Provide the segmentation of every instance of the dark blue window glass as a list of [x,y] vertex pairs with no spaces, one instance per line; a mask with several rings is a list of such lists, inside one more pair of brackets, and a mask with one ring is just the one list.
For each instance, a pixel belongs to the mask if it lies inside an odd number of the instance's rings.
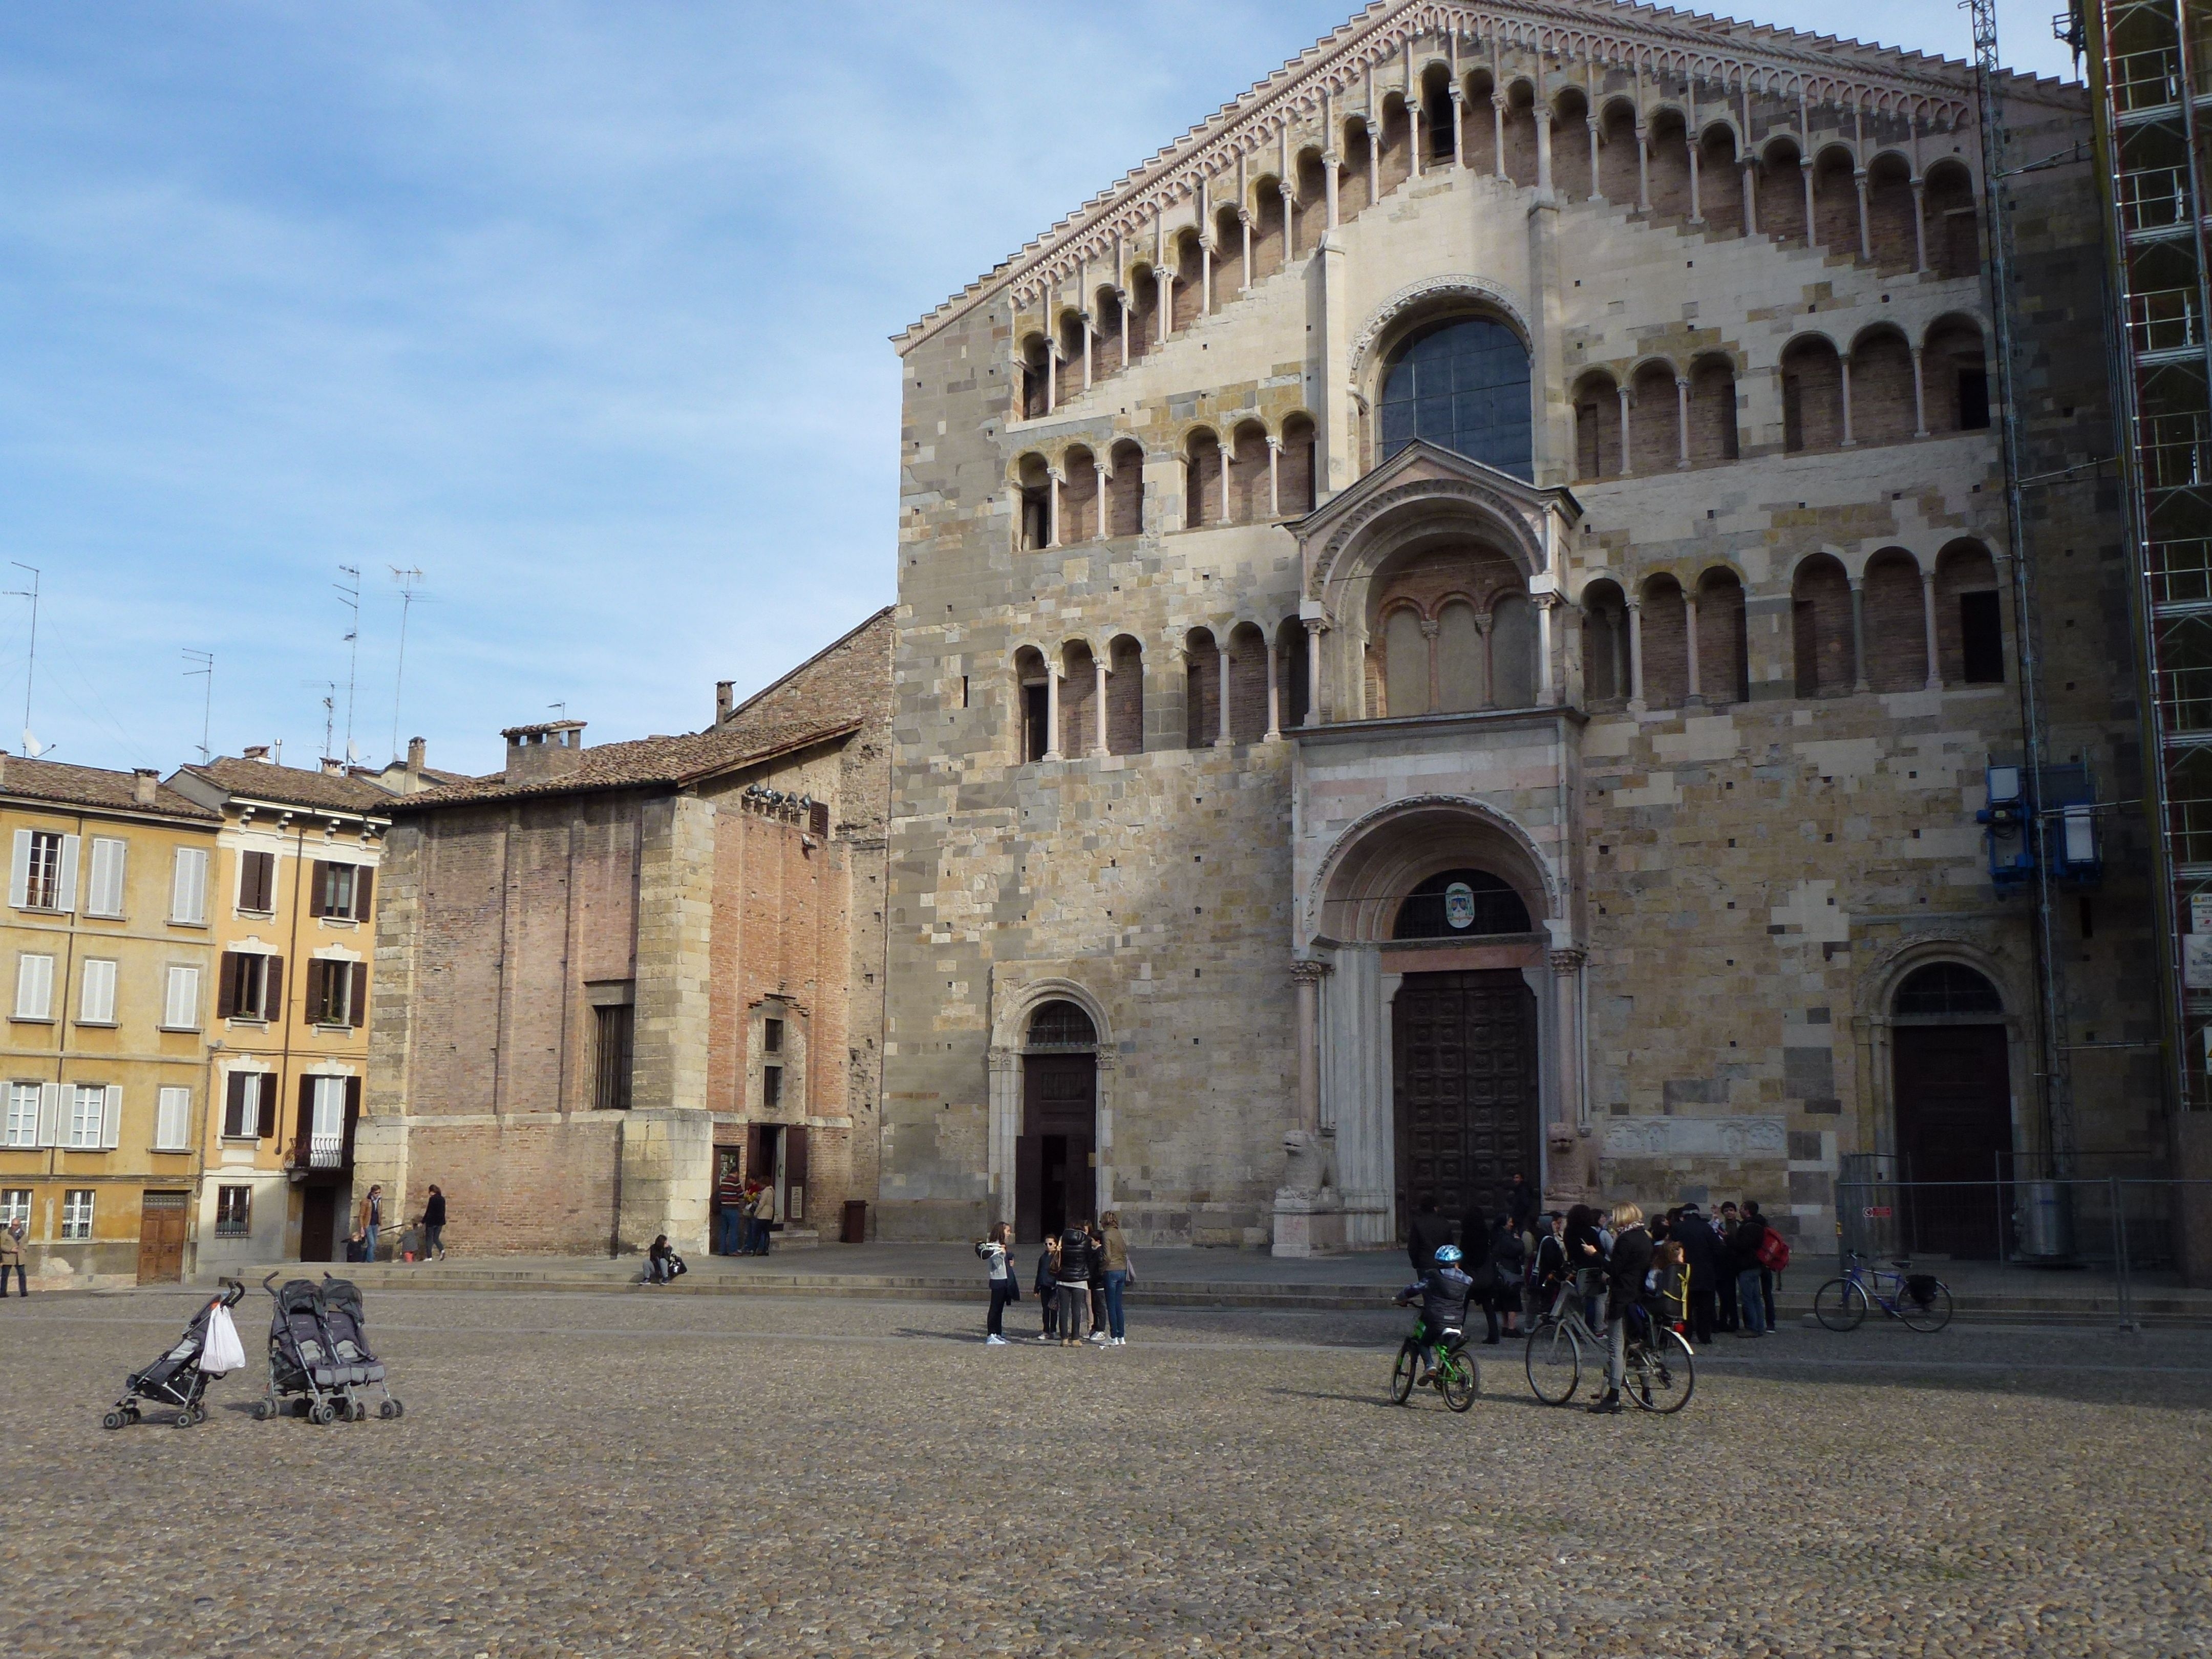
[[1521,340],[1508,326],[1487,318],[1468,318],[1441,323],[1418,335],[1401,349],[1386,375],[1380,409],[1383,459],[1387,459],[1419,438],[1524,478],[1531,477],[1531,421],[1528,358]]

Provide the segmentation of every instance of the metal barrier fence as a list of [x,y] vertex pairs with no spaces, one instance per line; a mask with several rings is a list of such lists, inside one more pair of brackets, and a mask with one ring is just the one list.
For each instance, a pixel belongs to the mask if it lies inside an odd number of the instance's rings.
[[[2002,1178],[1982,1182],[1925,1182],[1891,1179],[1863,1165],[1834,1186],[1840,1261],[1855,1251],[1879,1267],[1905,1257],[1938,1273],[1964,1300],[1981,1297],[2013,1301],[2025,1311],[2077,1307],[2091,1317],[2113,1316],[2124,1329],[2138,1324],[2138,1303],[2154,1292],[2160,1315],[2179,1307],[2188,1285],[2212,1285],[2212,1183],[2125,1176]],[[2202,1310],[2212,1317],[2212,1297]]]

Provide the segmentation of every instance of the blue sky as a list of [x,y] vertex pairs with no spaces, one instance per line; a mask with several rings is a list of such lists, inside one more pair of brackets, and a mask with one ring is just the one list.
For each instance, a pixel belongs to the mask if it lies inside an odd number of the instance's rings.
[[[400,567],[424,573],[410,623],[398,736],[427,735],[434,764],[495,769],[500,726],[568,712],[596,742],[696,728],[710,718],[716,678],[756,689],[893,596],[897,374],[886,337],[1349,15],[1345,0],[902,4],[501,3],[113,3],[9,6],[0,15],[0,555],[43,573],[33,728],[58,760],[166,769],[195,756],[204,683],[185,678],[186,647],[216,653],[211,744],[219,752],[276,738],[302,764],[321,750],[329,681],[343,748],[348,665],[338,566],[362,573],[355,742],[378,762],[392,745]],[[1963,57],[1966,18],[1949,6],[1869,0],[1847,14],[1866,38]],[[0,747],[19,750],[29,606],[0,598]],[[2002,9],[2008,62],[2063,74],[2045,1]],[[1776,0],[1738,14],[1809,29],[1834,29],[1839,8]]]

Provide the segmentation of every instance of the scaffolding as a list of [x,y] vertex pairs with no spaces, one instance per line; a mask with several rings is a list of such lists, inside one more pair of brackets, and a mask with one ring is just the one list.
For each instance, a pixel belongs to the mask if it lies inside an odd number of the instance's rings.
[[2139,644],[2144,799],[2151,839],[2169,1090],[2179,1109],[2212,1106],[2212,342],[2207,256],[2204,133],[2212,128],[2212,10],[2184,0],[2081,0],[2063,34],[2087,59],[2115,313],[2108,332],[2126,514],[2136,579],[2132,600]]

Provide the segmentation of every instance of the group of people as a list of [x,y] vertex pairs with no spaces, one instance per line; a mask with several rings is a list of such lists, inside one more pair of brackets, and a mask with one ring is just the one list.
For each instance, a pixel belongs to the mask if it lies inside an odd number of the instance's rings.
[[[1041,1306],[1040,1344],[1125,1346],[1124,1292],[1136,1278],[1117,1212],[1108,1211],[1095,1221],[1073,1221],[1047,1240],[1036,1263],[1033,1285]],[[990,1296],[985,1342],[991,1346],[1008,1346],[1002,1323],[1006,1305],[1021,1298],[1018,1267],[1012,1258],[1013,1229],[1002,1222],[975,1249],[985,1261]]]
[[720,1253],[727,1255],[765,1255],[770,1253],[771,1228],[777,1218],[776,1194],[773,1186],[761,1180],[744,1177],[734,1161],[721,1177],[717,1192],[721,1221]]
[[[377,1260],[383,1221],[383,1192],[380,1183],[372,1183],[356,1207],[356,1227],[346,1241],[346,1259],[350,1262],[373,1263]],[[447,1223],[447,1201],[440,1186],[431,1183],[418,1225],[421,1236],[419,1251],[415,1257],[418,1263],[445,1259],[442,1234]],[[400,1248],[403,1252],[414,1248],[403,1235]]]

